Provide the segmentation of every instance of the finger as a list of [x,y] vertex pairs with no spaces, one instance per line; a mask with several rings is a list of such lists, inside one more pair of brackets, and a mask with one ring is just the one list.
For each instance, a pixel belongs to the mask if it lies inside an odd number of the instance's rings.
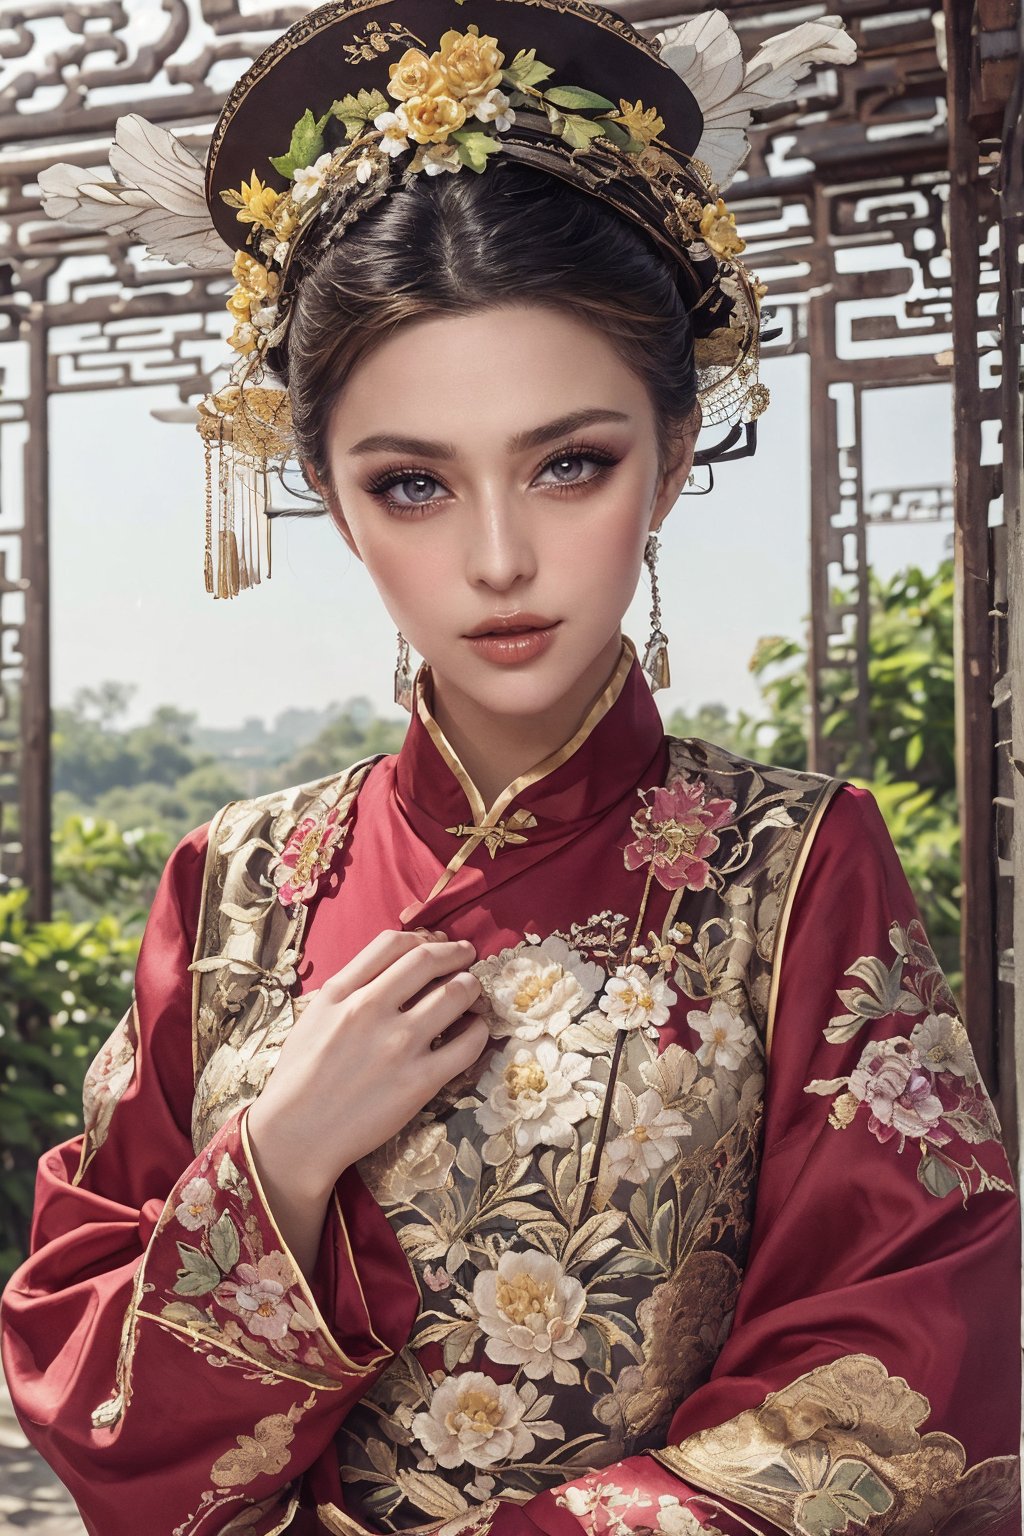
[[426,1039],[447,1029],[461,1014],[468,1011],[471,1003],[479,994],[479,981],[472,973],[462,970],[436,980],[424,990],[419,999],[401,1010],[402,1016],[415,1030],[425,1032]]
[[389,968],[367,985],[368,998],[374,1005],[397,1011],[407,1011],[420,993],[436,991],[436,983],[470,964],[475,958],[475,948],[467,941],[447,941],[424,941],[398,956]]
[[445,1075],[439,1080],[442,1084],[464,1072],[477,1061],[491,1038],[485,1021],[473,1015],[466,1015],[454,1023],[432,1047],[432,1056],[437,1066]]
[[344,966],[325,981],[321,990],[335,1001],[349,996],[353,991],[370,983],[392,966],[398,958],[428,943],[437,942],[427,937],[427,929],[410,931],[387,929],[378,934]]

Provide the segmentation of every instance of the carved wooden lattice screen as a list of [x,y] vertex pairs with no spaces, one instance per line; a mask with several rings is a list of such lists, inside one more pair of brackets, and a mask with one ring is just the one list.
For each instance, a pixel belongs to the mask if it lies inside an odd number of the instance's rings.
[[[1019,431],[998,436],[982,426],[1018,409],[1019,324],[998,325],[995,305],[1002,282],[1005,315],[1018,316],[1019,266],[1008,267],[1002,219],[1020,213],[1021,155],[998,156],[1017,54],[1019,0],[946,0],[945,27],[939,0],[830,0],[821,4],[721,2],[752,54],[759,40],[806,18],[840,13],[860,45],[857,65],[808,78],[800,96],[754,132],[752,155],[728,195],[748,243],[749,264],[768,282],[780,332],[767,354],[806,353],[811,376],[811,665],[814,701],[830,668],[854,668],[859,740],[869,739],[867,537],[873,521],[948,519],[955,536],[959,590],[959,749],[965,857],[964,956],[968,1021],[985,1075],[996,1088],[1008,1129],[1012,1128],[1013,936],[1011,709],[1014,680],[1006,634],[1015,619],[1007,577],[1019,507]],[[227,274],[184,277],[107,238],[63,233],[39,213],[35,172],[55,159],[100,166],[119,114],[138,108],[201,150],[228,85],[269,38],[311,7],[259,5],[259,0],[89,0],[83,4],[5,2],[0,8],[0,793],[0,878],[24,877],[38,917],[50,907],[47,414],[53,394],[172,378],[185,401],[209,387],[190,348],[199,339],[223,334]],[[956,402],[957,483],[893,487],[868,498],[862,484],[866,392],[953,379]],[[620,11],[646,31],[708,7],[693,0],[620,0]],[[810,766],[830,771],[836,754],[815,701],[811,725]],[[1012,458],[1013,491],[1002,505],[1002,453]],[[840,606],[830,596],[839,577],[854,595]],[[81,256],[97,258],[100,272],[81,275]],[[1016,133],[1020,103],[1005,119]]]

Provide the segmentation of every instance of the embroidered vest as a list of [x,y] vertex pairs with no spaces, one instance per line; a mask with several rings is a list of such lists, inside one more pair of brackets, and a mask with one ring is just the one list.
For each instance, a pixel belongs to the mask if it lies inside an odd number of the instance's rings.
[[[764,1082],[787,901],[819,820],[842,780],[763,765],[696,738],[669,738],[670,764],[660,811],[632,823],[640,835],[626,859],[707,857],[707,888],[675,890],[659,939],[609,959],[609,917],[594,890],[595,917],[565,934],[535,935],[475,966],[491,1005],[495,1050],[431,1101],[403,1131],[358,1165],[405,1251],[424,1300],[412,1336],[338,1431],[340,1474],[350,1515],[397,1530],[454,1514],[489,1497],[496,1476],[506,1497],[525,1499],[580,1472],[662,1444],[673,1409],[707,1377],[727,1335],[745,1261],[757,1171]],[[300,824],[343,841],[355,795],[377,755],[339,775],[226,807],[213,824],[194,964],[194,1142],[197,1152],[235,1108],[259,1095],[302,1001],[291,998],[307,908],[279,901],[280,854]],[[550,985],[554,967],[563,1003],[538,1025],[515,1000]],[[701,823],[687,821],[687,807],[713,808]],[[686,922],[674,920],[684,893]]]

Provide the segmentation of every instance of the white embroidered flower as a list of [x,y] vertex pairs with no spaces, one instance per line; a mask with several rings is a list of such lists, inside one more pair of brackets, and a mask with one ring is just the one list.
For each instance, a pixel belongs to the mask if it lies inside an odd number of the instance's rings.
[[638,1184],[645,1182],[647,1177],[678,1155],[680,1138],[691,1135],[692,1127],[679,1110],[667,1107],[656,1089],[648,1088],[637,1098],[623,1088],[615,1094],[612,1114],[622,1133],[607,1144],[605,1155],[610,1166],[619,1177]]
[[561,1051],[553,1040],[543,1037],[535,1042],[512,1041],[495,1057],[481,1077],[477,1089],[486,1100],[476,1108],[476,1118],[488,1137],[482,1149],[483,1160],[492,1166],[513,1155],[522,1156],[538,1145],[571,1146],[574,1125],[596,1111],[598,1084],[585,1078],[590,1064],[582,1055]]
[[961,1020],[949,1014],[930,1014],[915,1025],[910,1034],[910,1042],[916,1048],[922,1065],[932,1072],[947,1072],[973,1081],[977,1074],[975,1059],[966,1029]]
[[395,111],[386,111],[379,114],[374,118],[374,127],[381,132],[383,136],[380,142],[380,148],[393,157],[410,148],[408,136],[409,123],[403,106],[400,102]]
[[459,173],[462,164],[455,146],[447,144],[432,144],[424,147],[420,164],[428,177],[446,172]]
[[480,98],[467,98],[464,103],[469,114],[484,122],[494,122],[500,132],[504,132],[513,126],[517,115],[510,105],[510,98],[499,89],[493,88]]
[[418,1192],[442,1188],[446,1183],[456,1155],[456,1147],[448,1140],[445,1127],[435,1122],[416,1120],[368,1156],[364,1167],[365,1179],[380,1204],[410,1203]]
[[180,1224],[190,1230],[197,1230],[207,1227],[217,1218],[216,1193],[212,1185],[202,1178],[193,1178],[179,1192],[179,1203],[175,1208],[175,1215]]
[[707,1536],[707,1530],[703,1523],[673,1495],[660,1495],[658,1501],[659,1506],[655,1529],[667,1536]]
[[522,1366],[525,1375],[533,1379],[552,1374],[556,1381],[567,1384],[579,1381],[578,1369],[566,1363],[585,1353],[586,1343],[577,1326],[586,1304],[586,1293],[578,1280],[568,1276],[555,1257],[536,1251],[502,1253],[496,1269],[479,1273],[473,1287],[472,1298],[481,1329],[487,1336],[485,1354],[496,1363]]
[[298,168],[295,172],[292,190],[292,197],[295,203],[301,204],[317,193],[323,185],[329,167],[333,157],[331,152],[324,152],[310,165]]
[[701,1037],[703,1043],[696,1052],[697,1059],[703,1066],[720,1067],[730,1071],[736,1070],[747,1055],[756,1035],[753,1027],[745,1023],[742,1015],[735,1012],[724,999],[718,998],[713,1001],[709,1010],[692,1010],[687,1013],[687,1022]]
[[639,1029],[653,1036],[658,1028],[670,1018],[668,1005],[676,1000],[677,994],[671,989],[663,975],[650,976],[640,965],[618,966],[615,975],[608,980],[604,994],[597,1005],[620,1030]]
[[361,184],[366,183],[370,178],[373,172],[373,162],[370,156],[364,153],[355,164],[355,172],[356,180]]
[[522,1040],[534,1040],[545,1034],[555,1039],[572,1020],[589,1006],[606,980],[604,968],[586,960],[560,937],[550,936],[540,942],[523,944],[488,958],[473,966],[495,1015],[490,1031],[499,1038],[513,1034]]
[[550,1421],[523,1423],[528,1411],[536,1402],[536,1390],[528,1383],[519,1391],[513,1384],[500,1384],[484,1373],[471,1371],[447,1378],[433,1393],[428,1412],[419,1412],[412,1420],[412,1432],[440,1466],[450,1469],[467,1463],[482,1470],[499,1462],[522,1459],[534,1449],[535,1437],[560,1438],[564,1432]]

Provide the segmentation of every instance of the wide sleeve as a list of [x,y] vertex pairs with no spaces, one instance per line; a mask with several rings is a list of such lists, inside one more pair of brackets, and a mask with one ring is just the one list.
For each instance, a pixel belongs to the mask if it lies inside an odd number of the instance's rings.
[[748,1260],[732,1328],[708,1381],[676,1408],[664,1445],[541,1494],[524,1506],[536,1523],[559,1536],[655,1530],[676,1536],[704,1530],[818,1536],[870,1530],[871,1536],[1019,1536],[1019,1213],[999,1129],[963,1024],[875,799],[868,791],[843,785],[820,820],[782,927],[768,1065],[762,1159]]
[[135,1536],[140,1531],[205,1536],[230,1529],[262,1536],[285,1529],[297,1508],[301,1474],[326,1447],[344,1416],[404,1341],[410,1320],[387,1290],[388,1258],[363,1185],[355,1176],[339,1179],[326,1219],[316,1269],[308,1285],[276,1226],[248,1150],[245,1107],[235,1111],[197,1156],[193,1147],[192,975],[210,830],[210,823],[185,836],[168,859],[148,918],[136,967],[132,1003],[89,1069],[84,1091],[85,1131],[40,1158],[29,1256],[5,1287],[0,1318],[4,1370],[21,1428],[72,1492],[92,1536]]

